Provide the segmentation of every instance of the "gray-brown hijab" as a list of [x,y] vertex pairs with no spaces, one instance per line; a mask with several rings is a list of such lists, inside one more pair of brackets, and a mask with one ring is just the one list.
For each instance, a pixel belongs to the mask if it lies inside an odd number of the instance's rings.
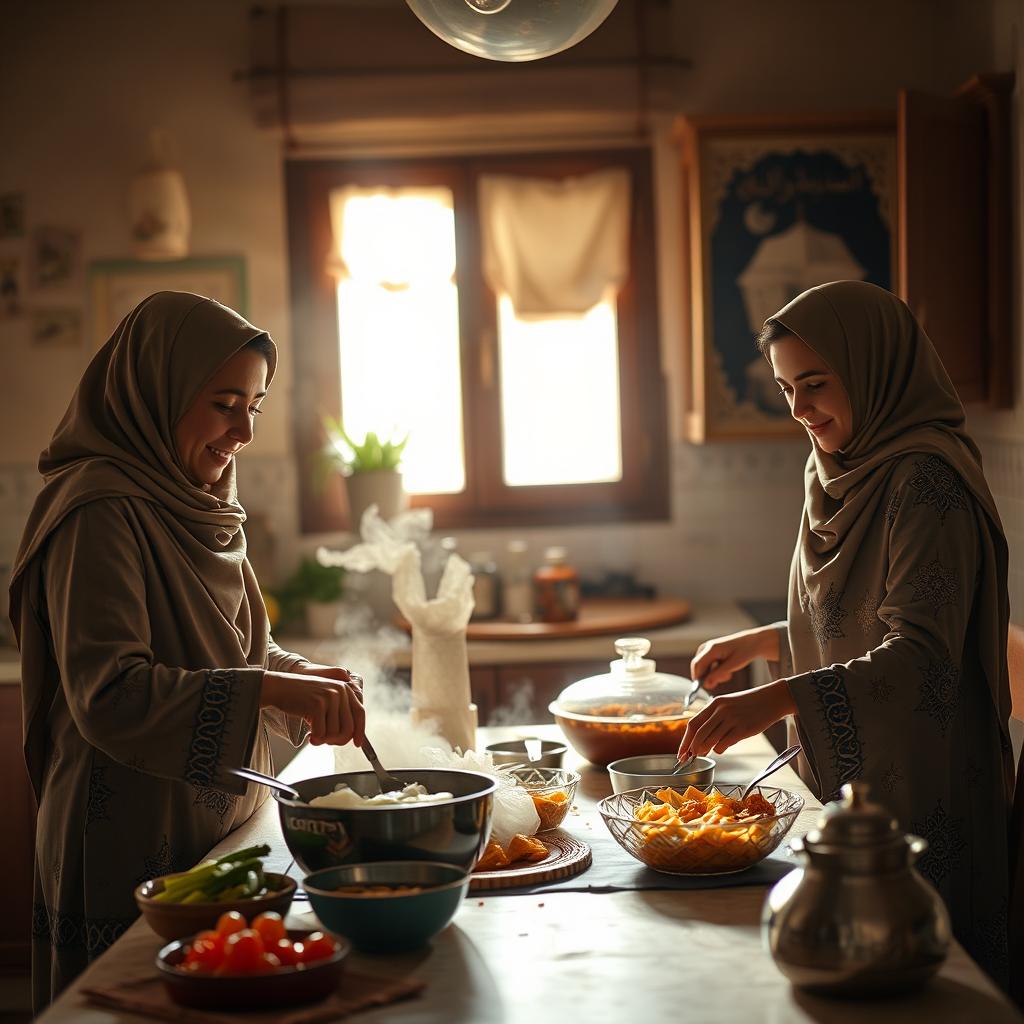
[[[232,355],[255,338],[267,336],[231,310],[210,299],[188,293],[160,291],[143,301],[125,318],[90,363],[58,428],[38,464],[45,483],[33,506],[13,570],[10,591],[10,615],[22,654],[23,703],[26,757],[38,793],[45,742],[45,719],[59,681],[49,649],[45,601],[39,577],[47,539],[70,512],[91,501],[114,497],[140,498],[148,512],[145,524],[152,546],[167,558],[169,587],[183,573],[198,577],[222,614],[218,620],[193,621],[199,648],[209,658],[205,667],[263,666],[267,648],[266,613],[245,551],[244,512],[237,502],[233,460],[216,486],[206,491],[187,478],[174,444],[173,428],[205,384]],[[181,622],[151,623],[155,639],[164,630],[181,629]],[[267,382],[273,377],[277,354],[269,359]],[[75,626],[88,631],[88,621]]]
[[[843,382],[852,406],[853,437],[841,451],[830,455],[814,446],[805,473],[806,497],[798,546],[798,570],[792,574],[790,601],[819,606],[833,583],[840,589],[854,560],[877,559],[880,573],[887,557],[884,550],[867,550],[860,540],[869,533],[864,518],[878,508],[876,488],[884,485],[886,464],[896,457],[915,452],[938,456],[957,472],[978,506],[982,565],[976,607],[980,654],[999,725],[1006,741],[1010,702],[1006,662],[1008,614],[1007,547],[997,510],[983,473],[980,452],[965,430],[963,406],[931,342],[906,305],[889,291],[864,282],[839,280],[804,292],[772,317],[814,350]],[[1008,794],[1012,787],[1012,765],[1008,765]]]

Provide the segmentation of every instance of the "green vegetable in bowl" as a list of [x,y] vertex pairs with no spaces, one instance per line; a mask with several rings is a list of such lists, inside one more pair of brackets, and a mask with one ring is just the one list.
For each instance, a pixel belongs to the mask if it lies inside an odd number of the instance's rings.
[[262,895],[267,892],[263,865],[261,859],[270,853],[269,845],[261,844],[204,862],[181,874],[167,877],[162,891],[152,897],[156,902],[189,904],[203,902],[226,901]]

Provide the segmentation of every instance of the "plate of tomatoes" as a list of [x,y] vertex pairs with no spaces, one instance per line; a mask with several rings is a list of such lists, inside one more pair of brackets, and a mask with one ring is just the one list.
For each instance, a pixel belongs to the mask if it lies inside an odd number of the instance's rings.
[[265,912],[248,921],[240,912],[230,910],[221,916],[215,928],[168,944],[157,954],[156,965],[169,996],[180,1005],[208,1009],[249,1009],[299,1005],[321,1000],[336,990],[350,945],[345,939],[320,931],[287,930],[279,913]]

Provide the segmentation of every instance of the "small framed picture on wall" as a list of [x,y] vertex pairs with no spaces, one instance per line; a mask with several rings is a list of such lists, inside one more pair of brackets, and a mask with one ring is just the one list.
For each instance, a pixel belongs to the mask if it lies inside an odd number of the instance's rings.
[[687,396],[687,433],[692,441],[800,437],[805,433],[792,419],[767,362],[753,344],[765,320],[807,288],[839,279],[863,280],[891,290],[895,284],[897,224],[896,117],[883,114],[862,115],[680,119],[676,135],[682,150],[690,315],[688,319],[690,383]]
[[122,319],[140,302],[153,293],[166,290],[191,292],[214,299],[244,316],[249,315],[244,258],[240,256],[226,256],[155,262],[124,260],[103,260],[90,264],[91,338],[93,348],[99,348],[108,340]]

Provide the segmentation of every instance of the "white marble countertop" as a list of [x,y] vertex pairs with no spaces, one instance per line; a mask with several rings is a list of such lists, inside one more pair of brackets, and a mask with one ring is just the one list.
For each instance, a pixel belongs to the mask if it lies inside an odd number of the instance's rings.
[[[423,951],[401,955],[353,955],[352,967],[362,972],[424,979],[428,985],[419,998],[358,1014],[355,1019],[368,1024],[566,1024],[576,1021],[690,1021],[702,1024],[846,1024],[926,1021],[930,1024],[970,1021],[998,1024],[1023,1020],[956,943],[938,976],[923,991],[903,998],[854,1002],[828,1000],[796,992],[777,969],[761,943],[760,918],[766,887],[743,886],[700,890],[648,890],[598,894],[573,892],[520,895],[470,894],[449,927]],[[38,1019],[45,1024],[118,1024],[143,1018],[87,1007],[79,994],[80,985],[114,984],[125,969],[146,969],[162,943],[141,919]],[[266,840],[273,846],[270,867],[281,870],[290,862],[271,800],[217,849],[218,853]],[[562,826],[585,840],[587,827],[604,828],[593,812],[594,802],[609,791],[606,771],[585,765],[577,800],[580,811]],[[740,743],[719,760],[719,777],[729,781],[750,778],[773,754],[763,736]],[[305,748],[282,775],[290,780],[332,772],[331,748]],[[804,793],[808,803],[790,834],[802,834],[815,821],[819,806],[789,767],[772,778],[778,785]],[[480,744],[520,735],[558,736],[556,726],[480,730]],[[316,922],[309,907],[297,904],[288,926],[309,927]],[[570,750],[566,767],[581,764]]]

